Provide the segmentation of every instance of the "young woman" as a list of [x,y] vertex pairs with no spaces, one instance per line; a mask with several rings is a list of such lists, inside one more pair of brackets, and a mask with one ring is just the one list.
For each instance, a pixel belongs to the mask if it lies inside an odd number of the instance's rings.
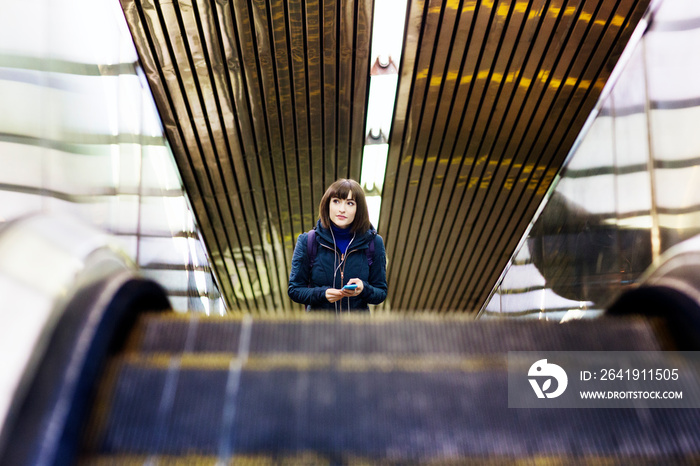
[[307,310],[354,310],[369,311],[368,304],[380,304],[387,296],[386,269],[386,257],[383,241],[370,222],[364,192],[355,180],[341,179],[332,184],[326,191],[319,205],[319,219],[314,230],[300,234],[294,251],[288,289],[288,294],[293,301],[306,305]]

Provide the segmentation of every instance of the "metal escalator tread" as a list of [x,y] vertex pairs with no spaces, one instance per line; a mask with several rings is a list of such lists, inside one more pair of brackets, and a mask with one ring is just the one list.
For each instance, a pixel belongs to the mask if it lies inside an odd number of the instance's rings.
[[557,324],[542,322],[477,322],[456,318],[217,318],[162,316],[145,317],[135,330],[127,351],[114,359],[100,389],[81,459],[84,464],[192,464],[265,463],[320,464],[433,462],[487,464],[508,464],[513,461],[567,464],[574,462],[654,464],[663,461],[694,463],[700,460],[700,423],[696,410],[564,409],[508,409],[506,351],[521,350],[659,350],[658,331],[648,320],[615,318]]
[[[571,321],[563,324],[557,322],[528,320],[476,321],[468,318],[455,317],[346,317],[325,316],[256,318],[251,328],[250,353],[290,352],[297,353],[326,353],[331,352],[413,354],[439,353],[476,354],[502,353],[507,351],[600,350],[614,351],[659,350],[668,343],[660,341],[658,323],[641,317],[613,318]],[[172,353],[187,351],[203,353],[237,352],[242,321],[241,317],[207,317],[172,314],[163,316],[150,314],[143,318],[130,345],[130,350],[145,353],[165,352]]]

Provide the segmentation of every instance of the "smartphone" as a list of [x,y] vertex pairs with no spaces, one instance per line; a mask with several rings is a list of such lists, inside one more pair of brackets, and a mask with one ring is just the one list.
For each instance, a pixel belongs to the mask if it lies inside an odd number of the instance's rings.
[[348,284],[344,286],[344,289],[349,290],[355,290],[357,288],[357,284]]

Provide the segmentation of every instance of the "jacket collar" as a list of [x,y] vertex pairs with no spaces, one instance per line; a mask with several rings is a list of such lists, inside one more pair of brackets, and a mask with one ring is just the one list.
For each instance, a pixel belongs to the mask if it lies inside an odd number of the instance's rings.
[[[376,229],[371,225],[369,230],[363,234],[358,234],[350,245],[349,250],[360,249],[358,248],[366,247],[371,239],[373,239],[376,234]],[[330,229],[324,228],[321,224],[320,220],[318,220],[315,229],[318,237],[322,244],[333,247],[334,243]]]

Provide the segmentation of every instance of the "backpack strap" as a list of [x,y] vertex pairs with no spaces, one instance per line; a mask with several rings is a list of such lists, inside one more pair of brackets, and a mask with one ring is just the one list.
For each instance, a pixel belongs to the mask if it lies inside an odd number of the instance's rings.
[[308,232],[307,237],[307,254],[309,262],[309,267],[310,271],[313,266],[316,257],[317,249],[317,244],[315,240],[315,234],[316,232],[314,228]]
[[372,235],[372,238],[370,242],[366,253],[368,265],[371,267],[373,264],[375,249],[375,243],[376,235]]

